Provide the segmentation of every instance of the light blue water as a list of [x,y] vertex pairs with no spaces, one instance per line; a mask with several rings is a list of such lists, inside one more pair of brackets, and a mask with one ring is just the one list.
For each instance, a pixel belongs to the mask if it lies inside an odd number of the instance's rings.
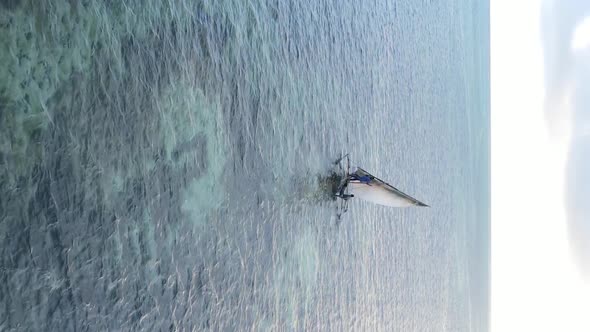
[[[0,89],[0,330],[256,330],[487,331],[489,288],[489,4],[476,2],[354,1],[123,1],[109,4],[99,1],[72,2],[57,0],[48,2],[14,1],[0,5],[1,78]],[[334,202],[322,196],[321,180],[341,152],[350,152],[355,163],[432,206],[428,209],[392,209],[354,201],[338,227]]]

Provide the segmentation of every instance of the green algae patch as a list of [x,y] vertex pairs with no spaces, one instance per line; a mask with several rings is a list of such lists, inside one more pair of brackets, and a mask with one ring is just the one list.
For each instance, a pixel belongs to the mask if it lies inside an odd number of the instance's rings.
[[29,175],[33,165],[41,161],[43,142],[39,141],[40,134],[52,124],[55,110],[48,106],[48,102],[56,93],[64,83],[68,82],[74,73],[85,71],[91,66],[93,49],[98,37],[97,30],[100,18],[95,11],[81,5],[73,6],[68,1],[57,1],[49,4],[30,1],[0,13],[0,87],[0,152],[4,154],[9,164],[10,173],[5,180],[12,181],[21,176]]

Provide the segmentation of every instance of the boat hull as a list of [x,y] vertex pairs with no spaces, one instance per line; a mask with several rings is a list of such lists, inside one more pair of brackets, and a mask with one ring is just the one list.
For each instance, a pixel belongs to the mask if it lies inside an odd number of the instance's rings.
[[355,198],[359,198],[366,201],[377,204],[392,207],[407,207],[416,206],[415,201],[395,194],[383,187],[378,185],[372,185],[361,183],[350,182],[348,185],[349,191]]
[[348,190],[355,198],[359,198],[376,204],[393,207],[406,207],[417,206],[425,207],[429,206],[423,203],[385,182],[377,178],[366,171],[359,167],[353,174],[347,184]]

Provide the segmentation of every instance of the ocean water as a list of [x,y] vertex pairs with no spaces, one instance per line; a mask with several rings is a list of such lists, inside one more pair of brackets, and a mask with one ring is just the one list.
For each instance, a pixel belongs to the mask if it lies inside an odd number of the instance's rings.
[[[291,1],[285,0],[47,1],[1,1],[0,7],[0,331],[303,331],[484,331],[488,330],[489,290],[489,3],[477,1]],[[322,184],[340,153],[351,153],[353,162],[432,206],[428,208],[392,209],[354,200],[338,224],[336,205]]]

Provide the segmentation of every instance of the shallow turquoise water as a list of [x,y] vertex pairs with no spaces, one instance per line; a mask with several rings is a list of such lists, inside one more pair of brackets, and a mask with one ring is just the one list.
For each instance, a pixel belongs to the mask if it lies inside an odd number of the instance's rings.
[[[0,149],[0,330],[335,330],[466,331],[487,329],[489,286],[489,55],[488,3],[462,1],[439,3],[407,1],[246,2],[242,1],[123,1],[115,5],[97,1],[71,2],[58,0],[40,4],[26,1],[5,3],[1,16]],[[320,182],[340,153],[351,152],[354,162],[431,205],[430,209],[390,209],[354,201],[338,227],[334,202],[327,198]]]

